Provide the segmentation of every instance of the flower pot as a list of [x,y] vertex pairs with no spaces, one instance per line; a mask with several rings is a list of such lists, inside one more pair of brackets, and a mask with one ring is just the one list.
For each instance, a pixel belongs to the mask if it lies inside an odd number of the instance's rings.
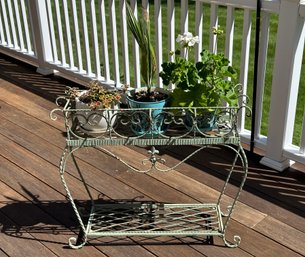
[[166,125],[163,122],[165,117],[162,112],[163,106],[164,108],[168,101],[168,96],[166,99],[155,102],[145,102],[137,101],[133,99],[128,94],[126,98],[129,107],[134,109],[138,108],[140,110],[136,110],[132,112],[130,124],[131,124],[131,129],[135,135],[144,137],[149,138],[156,137],[160,134],[164,133],[166,129]]
[[216,118],[215,111],[207,111],[209,110],[200,111],[200,113],[197,113],[196,118],[194,115],[191,111],[187,110],[184,119],[184,123],[186,127],[190,130],[192,130],[198,132],[208,132],[214,129],[216,125]]
[[[103,110],[98,108],[95,110],[91,110],[88,105],[80,101],[78,97],[75,100],[75,108],[80,110],[76,111],[76,116],[78,120],[80,128],[83,132],[94,133],[100,133],[105,132],[111,130],[116,118],[115,113],[116,115],[118,108],[119,110],[119,104],[113,105],[111,109],[102,111]],[[86,92],[85,90],[82,94]]]

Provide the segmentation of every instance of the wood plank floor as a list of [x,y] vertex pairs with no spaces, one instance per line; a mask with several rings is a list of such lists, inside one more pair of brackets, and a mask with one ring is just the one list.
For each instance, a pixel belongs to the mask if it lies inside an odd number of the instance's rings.
[[[248,153],[249,173],[247,181],[227,230],[227,239],[232,242],[234,235],[240,235],[242,240],[240,247],[233,249],[225,247],[221,238],[215,238],[212,246],[200,238],[183,238],[161,237],[151,239],[139,238],[106,238],[93,241],[79,250],[72,250],[67,247],[68,239],[72,236],[77,236],[79,230],[73,210],[66,199],[66,195],[58,174],[58,164],[65,143],[63,120],[52,121],[49,117],[49,111],[56,107],[54,103],[56,96],[63,94],[65,86],[72,84],[55,76],[42,76],[36,73],[34,68],[14,61],[0,54],[0,222],[1,229],[0,238],[0,256],[107,256],[111,257],[132,256],[158,256],[162,257],[173,256],[177,257],[188,256],[230,256],[235,257],[246,256],[305,256],[305,173],[297,166],[280,174],[259,164],[260,156]],[[178,203],[204,202],[215,199],[223,184],[232,155],[226,148],[212,148],[192,157],[189,161],[170,173],[161,173],[137,174],[127,171],[126,166],[99,150],[83,149],[77,153],[77,161],[90,187],[93,196],[107,200],[130,199],[148,200]],[[107,148],[118,155],[129,159],[131,164],[137,166],[148,150],[143,147],[120,147]],[[166,165],[174,165],[196,147],[169,147],[160,149],[160,155],[167,160]],[[80,204],[87,204],[87,195],[74,169],[68,167],[66,178]],[[228,201],[236,191],[240,174],[237,173],[228,187],[227,196]]]

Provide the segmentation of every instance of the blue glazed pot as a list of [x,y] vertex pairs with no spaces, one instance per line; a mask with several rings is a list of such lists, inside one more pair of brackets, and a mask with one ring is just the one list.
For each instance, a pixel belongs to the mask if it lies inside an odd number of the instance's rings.
[[188,129],[191,130],[202,132],[206,132],[210,131],[215,128],[216,124],[216,122],[215,111],[204,111],[203,113],[197,114],[196,118],[190,111],[187,111],[186,114],[184,121],[185,124]]
[[163,123],[165,115],[162,112],[163,107],[165,107],[168,101],[168,98],[157,102],[142,102],[134,100],[127,96],[127,102],[130,108],[151,108],[151,110],[136,110],[132,113],[131,118],[131,130],[138,136],[142,136],[147,138],[151,138],[156,137],[160,134],[164,133],[166,129],[166,125]]

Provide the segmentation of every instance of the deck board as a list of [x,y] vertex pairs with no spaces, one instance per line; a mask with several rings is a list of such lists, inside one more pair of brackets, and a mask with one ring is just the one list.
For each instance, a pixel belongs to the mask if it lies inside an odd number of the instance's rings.
[[[249,172],[243,192],[240,199],[241,203],[245,201],[253,207],[269,215],[274,215],[274,217],[280,219],[284,222],[291,222],[287,224],[293,225],[293,221],[300,221],[294,225],[304,231],[304,227],[300,226],[304,221],[302,216],[304,215],[304,203],[301,202],[304,197],[304,193],[302,196],[302,191],[305,186],[305,177],[304,173],[293,169],[292,168],[284,173],[278,173],[273,170],[263,166],[258,163],[259,159],[255,157],[257,162],[253,162],[250,155],[249,162]],[[226,171],[224,169],[228,164],[224,156],[230,153],[225,152],[223,156],[219,155],[220,150],[217,152],[210,149],[204,153],[206,160],[195,157],[190,161],[182,165],[181,169],[183,173],[197,181],[209,185],[215,189],[219,189],[223,183],[224,175]],[[177,148],[171,148],[166,151],[162,152],[163,156],[167,159],[167,162],[173,164],[177,159],[181,159],[182,149]],[[282,191],[292,193],[289,198],[282,195]],[[291,219],[284,211],[293,212],[292,216],[296,219]],[[235,188],[231,184],[228,192],[229,196]],[[205,173],[195,172],[204,168]],[[184,156],[187,154],[184,149]],[[290,200],[295,197],[294,201]],[[293,189],[298,187],[298,190]]]
[[[71,83],[54,76],[40,76],[32,67],[13,62],[0,54],[0,192],[0,222],[2,226],[0,236],[0,256],[71,256],[76,254],[80,256],[107,256],[111,257],[130,256],[173,256],[177,257],[188,256],[229,256],[233,257],[262,256],[305,256],[304,242],[305,234],[305,175],[303,171],[291,168],[280,174],[259,164],[259,156],[248,154],[249,166],[249,176],[227,231],[227,238],[230,242],[237,233],[242,239],[240,247],[233,249],[224,247],[221,238],[215,238],[214,245],[207,245],[203,239],[162,237],[152,238],[102,238],[95,240],[76,252],[66,248],[69,237],[78,233],[79,229],[72,209],[65,197],[65,193],[58,172],[58,164],[64,145],[64,129],[62,116],[58,115],[58,121],[52,121],[49,117],[50,110],[56,107],[54,100],[57,95],[63,94],[65,87]],[[87,148],[77,152],[76,159],[84,174],[93,196],[106,200],[133,199],[166,202],[194,202],[211,201],[217,197],[222,186],[232,153],[227,150],[208,149],[194,156],[171,173],[159,173],[137,174],[133,172],[127,172],[127,167],[99,149],[95,150]],[[143,158],[148,150],[143,147],[119,147],[104,147],[129,161],[136,167],[140,165],[138,160]],[[75,168],[70,164],[65,176],[73,191],[74,196],[83,204],[87,203],[88,198]],[[193,148],[170,147],[161,149],[162,158],[167,159],[166,166],[174,165]],[[236,173],[228,188],[226,203],[234,195],[240,175]]]

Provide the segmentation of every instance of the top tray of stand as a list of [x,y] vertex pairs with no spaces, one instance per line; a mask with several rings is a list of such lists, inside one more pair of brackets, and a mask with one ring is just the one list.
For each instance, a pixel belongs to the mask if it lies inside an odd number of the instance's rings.
[[[190,107],[185,108],[179,107],[167,107],[160,109],[138,109],[127,108],[125,109],[99,109],[95,110],[85,109],[75,109],[72,102],[68,99],[62,98],[66,101],[64,107],[55,109],[51,113],[51,118],[56,119],[54,112],[61,111],[64,115],[67,134],[67,144],[71,146],[119,145],[183,145],[206,144],[238,144],[240,140],[236,125],[240,109],[244,107]],[[103,128],[97,127],[100,122],[104,124]]]

